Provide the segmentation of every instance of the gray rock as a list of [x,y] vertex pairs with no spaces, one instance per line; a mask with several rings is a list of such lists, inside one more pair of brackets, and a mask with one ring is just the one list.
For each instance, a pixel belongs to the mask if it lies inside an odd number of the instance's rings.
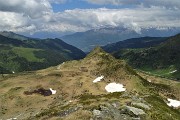
[[150,110],[150,107],[147,105],[143,103],[139,103],[133,102],[132,105],[140,107],[146,109],[146,110]]
[[102,105],[100,106],[101,110],[93,110],[93,114],[94,116],[93,120],[132,120],[132,117],[127,114],[121,114],[118,108],[117,109],[115,104],[115,106],[112,104],[107,103],[106,105]]
[[146,113],[141,109],[133,107],[127,106],[126,105],[126,109],[130,112],[131,112],[135,115],[137,116],[141,115],[145,115]]
[[96,116],[100,116],[101,115],[101,111],[94,109],[93,111],[93,115]]

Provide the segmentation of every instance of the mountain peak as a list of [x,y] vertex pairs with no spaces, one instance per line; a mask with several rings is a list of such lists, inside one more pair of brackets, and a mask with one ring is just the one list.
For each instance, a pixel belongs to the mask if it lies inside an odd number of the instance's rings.
[[96,46],[92,51],[91,53],[105,53],[105,52],[100,46]]
[[114,59],[114,57],[108,53],[103,50],[100,46],[98,46],[94,48],[95,49],[91,51],[86,58],[92,58],[90,59],[100,58],[105,60],[110,59],[108,60],[113,59]]

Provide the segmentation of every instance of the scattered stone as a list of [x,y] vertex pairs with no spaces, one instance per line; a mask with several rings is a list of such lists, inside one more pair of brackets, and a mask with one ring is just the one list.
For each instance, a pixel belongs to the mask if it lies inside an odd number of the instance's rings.
[[128,111],[133,113],[133,114],[137,116],[141,115],[145,115],[146,113],[141,109],[133,107],[127,106],[126,105],[126,110],[128,110]]
[[139,103],[133,102],[132,105],[135,106],[140,107],[147,110],[150,110],[150,107],[147,105],[143,103]]
[[68,115],[77,111],[82,108],[84,107],[82,106],[76,106],[74,107],[67,109],[69,110],[62,111],[58,113],[59,117],[61,117],[68,116]]
[[101,115],[101,111],[94,109],[93,111],[93,115],[96,116],[100,116]]

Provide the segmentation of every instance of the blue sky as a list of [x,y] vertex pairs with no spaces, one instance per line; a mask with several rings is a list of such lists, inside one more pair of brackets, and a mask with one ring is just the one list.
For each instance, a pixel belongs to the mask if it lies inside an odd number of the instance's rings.
[[114,27],[121,27],[131,29],[139,33],[141,32],[141,29],[145,29],[154,28],[161,30],[165,30],[169,28],[180,28],[180,0],[14,0],[16,1],[8,0],[0,0],[0,31],[10,31],[18,33],[33,35],[36,34],[57,35],[63,35],[76,32],[81,32],[93,29],[101,28],[109,26]]
[[53,3],[52,5],[54,13],[55,12],[61,12],[65,10],[80,9],[93,9],[102,8],[117,9],[128,8],[132,8],[136,6],[130,5],[117,5],[107,4],[109,5],[103,4],[102,5],[96,4],[92,4],[82,0],[77,0],[71,1],[73,0],[69,1],[68,1],[62,4],[57,4]]

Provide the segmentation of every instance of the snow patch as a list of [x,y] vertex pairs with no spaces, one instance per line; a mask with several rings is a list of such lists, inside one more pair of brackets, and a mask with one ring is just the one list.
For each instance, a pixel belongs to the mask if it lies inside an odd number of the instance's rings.
[[171,107],[171,106],[174,107],[180,107],[180,101],[167,98],[169,99],[166,99],[170,102],[166,104]]
[[100,82],[104,77],[105,76],[101,76],[97,78],[92,82],[95,83]]
[[125,89],[124,86],[122,84],[116,83],[108,83],[110,84],[106,85],[105,90],[106,88],[106,91],[111,93],[115,92],[119,92],[126,91],[126,87]]
[[149,78],[148,81],[148,82],[152,82]]
[[170,72],[171,74],[177,72],[177,70],[172,71]]
[[57,69],[58,71],[60,69],[63,64],[65,64],[65,62],[64,62],[58,66]]
[[50,90],[52,93],[52,94],[56,94],[56,90],[53,90],[51,87]]

